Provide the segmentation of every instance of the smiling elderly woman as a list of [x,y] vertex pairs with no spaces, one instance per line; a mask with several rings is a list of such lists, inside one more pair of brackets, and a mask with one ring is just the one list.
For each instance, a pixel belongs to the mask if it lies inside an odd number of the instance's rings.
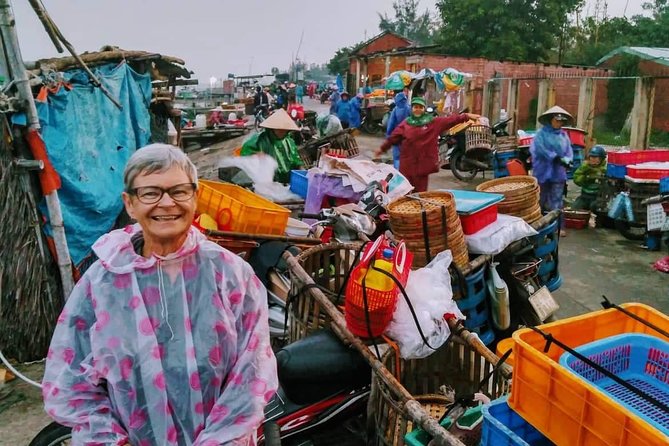
[[59,423],[73,427],[73,445],[253,445],[254,434],[263,417],[263,408],[277,388],[276,362],[269,344],[266,291],[249,266],[243,260],[208,240],[191,226],[196,206],[197,171],[181,150],[171,146],[155,144],[138,150],[130,159],[124,173],[125,190],[123,198],[127,213],[139,223],[121,230],[112,231],[99,239],[93,248],[99,259],[79,281],[59,318],[48,354],[43,389],[46,411]]

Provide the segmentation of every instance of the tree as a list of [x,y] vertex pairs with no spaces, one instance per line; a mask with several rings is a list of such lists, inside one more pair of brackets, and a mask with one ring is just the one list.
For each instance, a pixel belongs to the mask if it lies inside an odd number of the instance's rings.
[[334,75],[341,74],[348,71],[350,66],[349,58],[356,47],[354,46],[352,47],[344,47],[337,50],[334,56],[327,64],[327,68],[330,74]]
[[436,30],[435,21],[427,9],[422,13],[418,12],[419,0],[398,0],[393,2],[394,18],[390,18],[386,13],[382,14],[378,14],[380,19],[379,28],[382,31],[389,31],[400,35],[420,45],[424,45],[431,44]]
[[439,42],[448,53],[456,55],[485,57],[491,59],[506,59],[536,61],[547,61],[553,51],[560,46],[560,42],[569,23],[569,15],[582,6],[584,0],[543,1],[529,0],[439,0],[437,4],[443,25],[439,37]]

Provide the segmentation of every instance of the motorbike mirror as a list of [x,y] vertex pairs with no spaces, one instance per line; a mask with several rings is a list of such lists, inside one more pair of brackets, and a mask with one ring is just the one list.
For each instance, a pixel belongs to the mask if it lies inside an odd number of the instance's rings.
[[432,107],[428,107],[426,110],[426,112],[430,114],[434,113],[434,108]]

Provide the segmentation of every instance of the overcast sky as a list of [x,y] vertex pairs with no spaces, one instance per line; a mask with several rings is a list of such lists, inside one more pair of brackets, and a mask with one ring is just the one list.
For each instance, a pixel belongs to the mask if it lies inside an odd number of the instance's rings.
[[[378,33],[378,12],[392,14],[392,0],[123,0],[41,0],[62,32],[79,52],[94,51],[108,43],[126,49],[151,51],[183,58],[202,84],[209,84],[209,77],[226,77],[228,72],[242,75],[268,72],[273,66],[287,68],[299,47],[299,58],[309,63],[323,63],[330,59],[338,48],[355,44]],[[27,0],[12,0],[23,58],[29,60],[58,55]],[[608,0],[609,15],[622,15],[626,9],[627,17],[641,12],[641,0]],[[435,0],[421,0],[422,6],[434,10]]]

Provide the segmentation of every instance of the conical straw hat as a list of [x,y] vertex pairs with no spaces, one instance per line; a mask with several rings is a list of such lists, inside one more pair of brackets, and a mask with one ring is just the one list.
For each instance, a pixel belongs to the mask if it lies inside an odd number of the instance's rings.
[[299,131],[298,127],[284,109],[278,109],[273,113],[264,121],[260,125],[260,127],[271,129],[279,130],[294,131]]
[[568,112],[562,108],[558,106],[554,106],[549,109],[539,116],[538,121],[543,125],[549,125],[553,115],[557,115],[558,114],[563,115],[568,118],[570,122],[573,122],[573,116]]

